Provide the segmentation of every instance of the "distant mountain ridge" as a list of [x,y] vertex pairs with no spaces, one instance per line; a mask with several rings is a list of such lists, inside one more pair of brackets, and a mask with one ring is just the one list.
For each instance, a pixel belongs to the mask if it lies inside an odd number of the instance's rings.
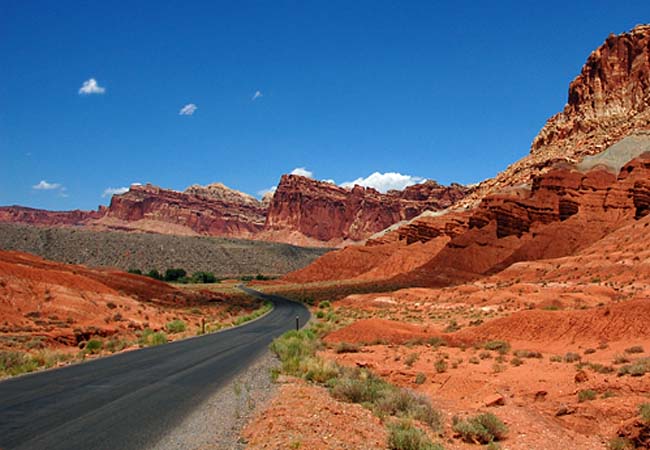
[[359,186],[349,189],[297,175],[284,175],[273,196],[267,196],[261,201],[249,195],[229,188],[220,183],[214,183],[206,186],[192,185],[182,192],[150,185],[132,185],[126,193],[113,196],[108,207],[101,207],[96,211],[48,211],[16,206],[0,207],[0,222],[47,226],[71,226],[97,230],[135,231],[188,236],[197,235],[230,237],[265,240],[313,246],[334,246],[349,242],[360,241],[397,222],[410,219],[427,210],[437,210],[447,208],[466,195],[469,189],[456,183],[446,187],[430,181],[408,187],[401,191],[394,190],[383,194],[374,189]]

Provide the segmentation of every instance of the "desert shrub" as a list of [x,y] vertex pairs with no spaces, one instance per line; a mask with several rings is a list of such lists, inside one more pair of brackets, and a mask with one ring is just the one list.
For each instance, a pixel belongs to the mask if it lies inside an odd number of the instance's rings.
[[480,362],[479,358],[475,357],[470,357],[468,360],[469,363],[472,364],[479,364]]
[[184,269],[178,268],[169,268],[171,269],[167,269],[164,276],[164,280],[170,282],[178,281],[179,279],[184,278],[186,277],[187,273]]
[[442,425],[442,414],[434,408],[427,397],[407,389],[402,389],[386,383],[385,389],[381,390],[379,395],[375,402],[375,410],[381,416],[389,415],[404,418],[412,419],[420,421],[428,425],[435,430],[441,429]]
[[341,342],[336,346],[335,351],[335,352],[339,354],[342,353],[354,353],[359,352],[360,348],[358,344],[353,343]]
[[617,365],[618,364],[625,364],[630,362],[630,359],[626,356],[622,354],[616,354],[613,361],[613,364]]
[[174,334],[174,333],[178,333],[186,331],[187,327],[186,323],[184,321],[177,319],[176,319],[169,322],[165,325],[167,332]]
[[641,376],[650,371],[650,358],[643,358],[638,360],[637,360],[630,364],[619,367],[618,372],[618,376],[630,375],[634,377]]
[[563,357],[560,355],[554,355],[549,358],[549,360],[552,362],[561,362],[563,361]]
[[446,372],[448,368],[448,363],[442,358],[440,358],[435,362],[434,367],[437,373],[442,373]]
[[424,432],[413,426],[411,422],[407,420],[402,420],[393,422],[388,425],[388,448],[391,450],[445,450],[441,445],[432,443],[428,437]]
[[484,351],[479,353],[479,358],[482,359],[488,359],[492,357],[492,355],[491,353],[487,351]]
[[318,306],[321,309],[326,309],[330,307],[331,305],[332,304],[328,301],[321,301]]
[[142,271],[140,269],[136,269],[132,268],[130,269],[128,269],[128,273],[132,274],[141,275],[142,275]]
[[321,310],[320,310],[316,312],[316,317],[319,319],[323,319],[325,316],[325,312]]
[[490,341],[485,343],[483,347],[484,347],[484,349],[493,351],[497,351],[501,354],[504,354],[508,352],[510,348],[510,344],[507,342],[499,340],[493,340],[495,341]]
[[592,348],[588,348],[584,350],[584,354],[586,355],[595,353],[596,351],[597,350]]
[[103,346],[103,342],[101,340],[97,339],[90,339],[86,344],[84,348],[84,352],[94,354],[98,353],[102,350]]
[[417,353],[412,353],[408,355],[407,355],[404,361],[405,363],[408,367],[412,367],[415,362],[419,359],[419,354]]
[[112,339],[107,340],[104,346],[106,350],[112,353],[123,350],[125,348],[129,345],[129,342],[125,340],[116,338],[112,338]]
[[148,277],[158,280],[163,280],[163,277],[158,270],[154,269],[151,269],[147,274]]
[[625,438],[619,437],[613,437],[608,443],[608,450],[633,450],[635,447],[633,443],[629,440]]
[[191,281],[194,283],[201,283],[206,284],[215,283],[218,281],[215,276],[212,272],[199,271],[192,274]]
[[543,358],[542,354],[541,353],[536,351],[522,350],[517,350],[512,353],[517,357],[520,358],[535,358],[539,359]]
[[606,366],[598,363],[590,363],[589,362],[588,367],[595,372],[603,374],[607,374],[612,373],[616,370],[614,368],[610,366]]
[[643,421],[648,422],[650,422],[650,403],[644,403],[640,405],[639,406],[639,413]]
[[38,368],[38,364],[28,354],[12,351],[0,351],[0,374],[15,375],[34,371]]
[[463,440],[470,443],[479,442],[477,443],[485,444],[505,438],[508,430],[505,424],[495,415],[491,413],[485,413],[463,420],[455,418],[452,429],[460,435]]
[[644,350],[642,346],[633,346],[625,349],[625,353],[631,354],[644,353]]
[[312,382],[324,384],[327,384],[340,375],[339,368],[335,362],[330,361],[319,358],[308,358],[302,361],[300,369],[305,379]]
[[302,376],[301,365],[302,360],[315,356],[316,350],[320,347],[316,335],[312,330],[308,329],[302,330],[293,330],[286,333],[273,341],[270,347],[273,352],[277,355],[282,362],[283,371],[288,374],[296,376]]
[[425,374],[420,372],[420,373],[417,374],[415,379],[415,383],[419,385],[423,384],[426,380],[426,376]]
[[151,329],[147,328],[140,333],[138,341],[139,345],[143,347],[160,345],[168,343],[167,335],[163,332],[155,332]]
[[593,390],[589,389],[585,389],[578,392],[578,401],[581,402],[588,401],[596,399],[597,395],[597,393]]
[[336,380],[331,389],[331,393],[335,398],[352,403],[362,403],[373,404],[386,395],[385,392],[389,389],[389,385],[384,380],[365,370],[346,370],[339,379]]
[[106,305],[109,309],[113,309],[117,308],[117,305],[116,304],[112,302],[108,302]]
[[581,360],[581,356],[577,353],[571,352],[567,352],[564,356],[563,360],[567,363],[577,362]]
[[518,357],[513,357],[510,362],[513,366],[517,367],[523,364],[524,362],[523,360]]
[[448,324],[444,330],[444,332],[448,332],[448,333],[457,331],[461,328],[460,327],[457,321],[452,319]]

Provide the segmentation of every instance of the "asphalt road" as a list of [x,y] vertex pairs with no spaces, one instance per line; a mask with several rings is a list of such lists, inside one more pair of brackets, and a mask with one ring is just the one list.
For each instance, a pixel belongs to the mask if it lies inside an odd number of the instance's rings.
[[177,424],[203,400],[251,363],[280,334],[295,327],[296,316],[300,316],[300,323],[304,324],[309,318],[309,312],[304,306],[276,296],[267,296],[248,289],[249,294],[272,300],[276,307],[271,313],[249,324],[217,333],[159,346],[124,353],[54,370],[27,375],[0,382],[0,450],[23,449],[83,449],[142,449],[156,443],[165,432]]

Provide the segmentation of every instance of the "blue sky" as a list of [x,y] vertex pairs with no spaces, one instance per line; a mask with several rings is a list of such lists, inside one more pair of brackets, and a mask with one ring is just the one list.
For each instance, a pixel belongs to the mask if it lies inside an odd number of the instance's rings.
[[[568,84],[578,73],[588,55],[611,33],[619,33],[650,20],[650,1],[514,1],[510,2],[454,1],[296,1],[60,2],[4,1],[0,18],[0,205],[16,204],[53,209],[90,209],[109,202],[103,191],[145,181],[173,189],[218,181],[252,195],[277,183],[280,176],[302,166],[316,178],[347,182],[380,171],[451,182],[472,183],[490,177],[527,153],[531,142],[546,120],[565,105]],[[186,105],[196,105],[193,114],[178,114]],[[85,91],[80,93],[83,83],[91,80]]]

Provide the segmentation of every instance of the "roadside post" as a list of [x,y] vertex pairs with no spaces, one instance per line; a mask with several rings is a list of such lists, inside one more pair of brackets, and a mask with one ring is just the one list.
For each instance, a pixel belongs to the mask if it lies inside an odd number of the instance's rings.
[[296,317],[296,330],[298,331],[300,327],[300,319],[298,315]]

